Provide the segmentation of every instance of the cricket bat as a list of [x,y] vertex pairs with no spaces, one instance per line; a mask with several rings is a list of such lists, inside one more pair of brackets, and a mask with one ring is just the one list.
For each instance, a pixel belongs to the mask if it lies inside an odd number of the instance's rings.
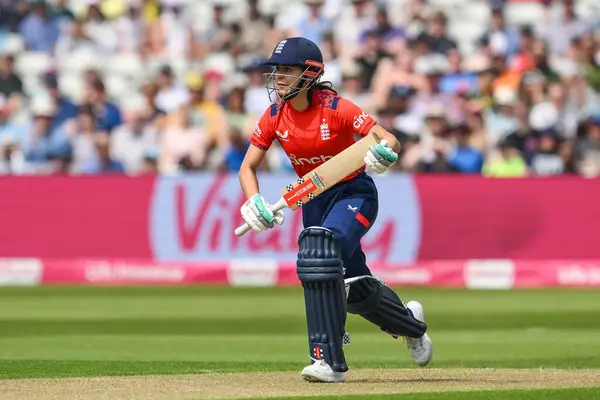
[[[365,165],[364,158],[370,146],[380,143],[380,139],[375,133],[371,133],[366,136],[311,171],[302,177],[287,185],[282,191],[282,196],[277,202],[272,205],[271,209],[274,213],[287,207],[293,210],[295,210],[312,200],[345,178]],[[236,228],[235,233],[238,236],[242,236],[252,228],[246,223]]]

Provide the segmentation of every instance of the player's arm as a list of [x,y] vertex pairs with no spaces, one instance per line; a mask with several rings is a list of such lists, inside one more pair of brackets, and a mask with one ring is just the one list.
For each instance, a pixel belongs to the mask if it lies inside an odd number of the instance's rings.
[[259,185],[257,175],[257,170],[263,161],[266,153],[272,142],[275,136],[274,130],[271,126],[269,117],[266,112],[257,125],[250,140],[251,144],[246,153],[238,174],[240,184],[245,195],[248,200],[243,204],[240,210],[242,216],[248,225],[256,231],[263,231],[273,227],[275,223],[282,224],[284,220],[284,215],[282,210],[275,213],[271,210],[271,206],[263,196],[259,192]]
[[241,186],[246,198],[250,198],[259,192],[259,186],[257,176],[257,170],[265,158],[266,150],[260,148],[253,144],[251,144],[242,162],[238,175]]

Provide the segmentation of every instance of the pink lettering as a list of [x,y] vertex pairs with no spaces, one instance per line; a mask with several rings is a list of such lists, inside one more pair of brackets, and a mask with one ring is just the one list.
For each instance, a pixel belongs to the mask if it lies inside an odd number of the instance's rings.
[[[230,196],[222,192],[222,187],[226,184],[227,175],[217,175],[210,184],[203,198],[199,199],[197,212],[189,214],[186,209],[187,191],[184,184],[179,184],[175,189],[175,194],[177,233],[180,249],[185,252],[194,252],[201,237],[205,238],[206,247],[205,251],[212,253],[221,251],[224,244],[222,240],[228,240],[230,245],[228,249],[234,253],[242,248],[246,251],[253,253],[260,253],[265,252],[272,253],[274,257],[283,253],[296,253],[298,249],[297,244],[297,238],[303,226],[302,221],[302,214],[300,210],[288,214],[288,218],[283,226],[278,226],[268,231],[259,233],[251,231],[244,238],[237,238],[232,230],[244,222],[239,212],[240,207],[246,200],[242,192],[235,196]],[[377,258],[370,261],[386,261],[391,253],[396,234],[393,220],[382,221],[381,227],[362,240],[362,246],[364,251],[371,254],[377,254]]]
[[[225,183],[227,176],[223,174],[218,174],[206,191],[207,195],[200,199],[200,206],[191,226],[186,223],[186,210],[185,201],[187,197],[185,184],[179,184],[175,189],[176,203],[177,232],[181,250],[188,252],[193,252],[195,248],[202,231],[203,225],[205,225],[209,215],[209,210],[217,203],[226,211],[227,204],[226,200],[219,197],[219,189]],[[209,244],[212,251],[219,247],[218,235],[212,235],[212,239]],[[211,233],[220,228],[214,224]]]
[[211,184],[207,192],[208,194],[205,199],[201,199],[200,207],[194,219],[191,228],[186,225],[186,210],[185,206],[186,192],[185,185],[181,184],[177,186],[175,191],[176,199],[176,213],[177,219],[178,237],[182,251],[192,252],[194,249],[201,232],[202,225],[208,216],[208,212],[213,202],[220,187],[226,179],[225,175],[219,174]]

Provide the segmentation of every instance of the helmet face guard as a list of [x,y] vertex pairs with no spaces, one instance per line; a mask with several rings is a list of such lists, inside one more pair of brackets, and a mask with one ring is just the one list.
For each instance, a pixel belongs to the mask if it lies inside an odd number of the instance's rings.
[[[271,102],[275,102],[285,100],[290,100],[294,98],[301,92],[307,91],[319,82],[324,70],[324,66],[322,62],[307,60],[304,65],[289,65],[292,66],[300,66],[305,68],[301,75],[298,76],[278,73],[276,69],[269,73],[263,74],[265,81],[265,88],[267,88],[269,99]],[[294,78],[296,79],[289,85],[277,85],[277,77]],[[286,94],[280,95],[280,90]]]

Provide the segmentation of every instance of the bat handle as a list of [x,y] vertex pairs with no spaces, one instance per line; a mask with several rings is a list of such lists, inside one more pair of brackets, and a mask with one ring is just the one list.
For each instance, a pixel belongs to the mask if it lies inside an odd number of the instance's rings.
[[[276,203],[272,205],[271,210],[274,213],[286,207],[287,207],[287,203],[285,201],[283,197],[281,197]],[[239,237],[244,235],[244,234],[252,229],[248,223],[244,223],[244,224],[235,229],[235,235]]]

